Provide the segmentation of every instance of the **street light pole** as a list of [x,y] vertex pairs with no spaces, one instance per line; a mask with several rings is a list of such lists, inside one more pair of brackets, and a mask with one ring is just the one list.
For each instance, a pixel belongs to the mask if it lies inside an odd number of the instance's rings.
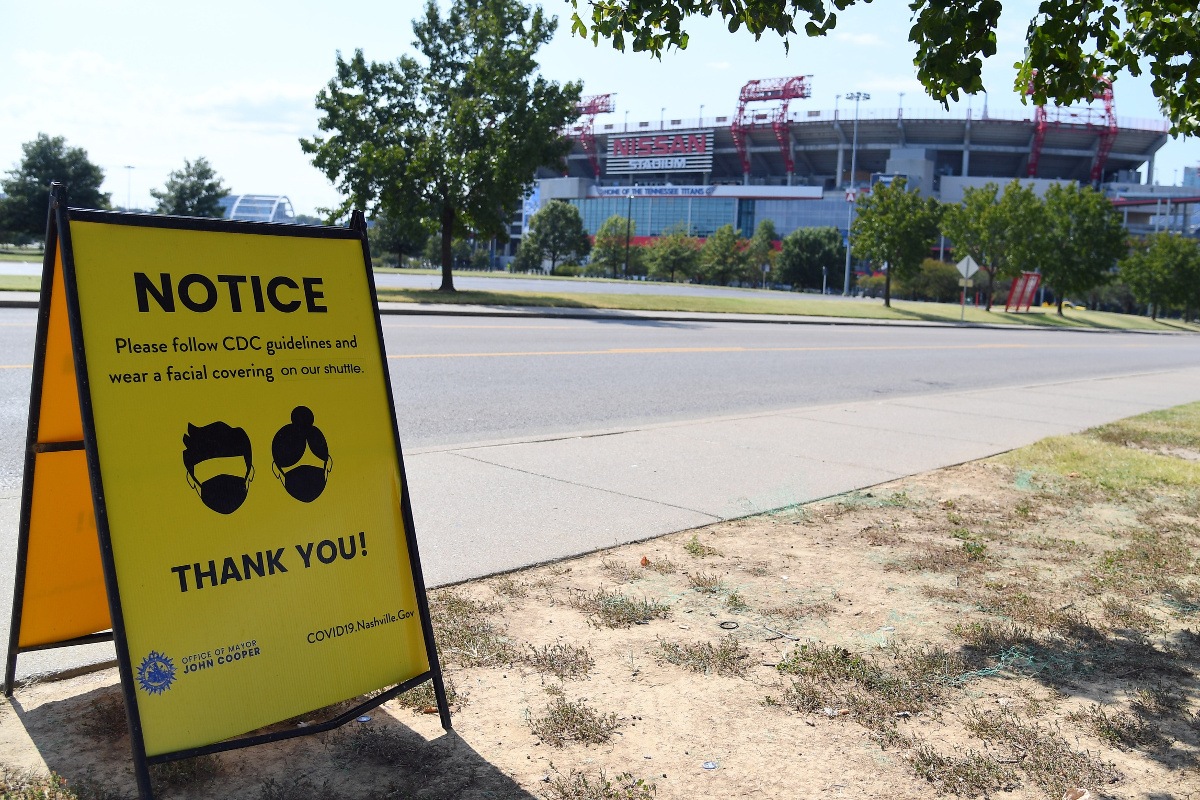
[[[857,132],[858,124],[859,101],[870,99],[870,94],[862,92],[853,92],[846,95],[847,99],[855,101],[855,111],[853,131],[852,160],[849,187],[853,190],[856,185]],[[852,226],[854,210],[857,200],[856,193],[853,201],[848,200],[847,232],[846,237],[847,241],[843,296],[850,296],[851,260],[851,254],[850,235]]]
[[700,104],[699,109],[698,127],[703,127],[703,114],[704,104]]
[[631,189],[627,195],[628,200],[627,211],[627,219],[626,242],[625,254],[624,275],[625,279],[628,279],[629,272],[630,254],[631,224],[631,217],[633,193]]
[[660,130],[665,130],[664,118],[665,120],[665,107],[662,107],[660,111]]

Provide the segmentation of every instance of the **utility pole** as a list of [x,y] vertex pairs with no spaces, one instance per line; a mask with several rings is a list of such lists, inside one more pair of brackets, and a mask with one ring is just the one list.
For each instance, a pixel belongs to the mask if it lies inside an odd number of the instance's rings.
[[633,193],[632,189],[628,192],[626,241],[624,271],[624,276],[627,280],[629,275],[630,253],[631,225],[631,217]]
[[[858,125],[859,101],[870,99],[870,94],[862,92],[853,92],[846,95],[846,99],[855,101],[855,111],[853,131],[852,158],[850,177],[850,188],[854,189],[856,180],[857,131]],[[854,200],[848,200],[847,234],[846,257],[843,296],[850,296],[851,265],[851,253],[850,234],[852,226],[854,210],[857,200],[857,193],[854,193]]]

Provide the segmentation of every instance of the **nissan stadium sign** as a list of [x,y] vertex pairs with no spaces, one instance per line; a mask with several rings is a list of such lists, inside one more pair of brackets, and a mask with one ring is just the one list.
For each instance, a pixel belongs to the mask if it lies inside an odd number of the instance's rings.
[[611,175],[656,172],[708,172],[712,170],[714,135],[712,130],[685,130],[650,134],[613,135],[608,137],[607,148],[606,173]]

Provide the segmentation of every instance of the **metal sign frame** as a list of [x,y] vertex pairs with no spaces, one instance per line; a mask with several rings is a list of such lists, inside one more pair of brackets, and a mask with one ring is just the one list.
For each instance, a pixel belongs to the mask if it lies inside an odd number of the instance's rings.
[[[443,729],[451,730],[451,718],[434,637],[417,543],[380,318],[364,214],[355,210],[348,227],[322,227],[150,215],[68,208],[64,190],[58,183],[51,186],[41,293],[37,326],[17,556],[15,590],[4,683],[4,696],[13,696],[16,662],[20,653],[113,640],[128,721],[138,794],[146,800],[154,798],[148,766],[324,732],[336,728],[418,685],[431,680]],[[414,588],[429,669],[327,720],[296,729],[243,736],[211,744],[148,756],[145,748],[107,515],[86,361],[70,229],[71,221],[197,231],[360,241],[372,309],[401,485],[401,510]],[[85,450],[112,630],[62,641],[27,647],[19,647],[36,454],[43,451]],[[38,444],[42,391],[56,255],[60,255],[74,364],[84,436],[81,442]]]

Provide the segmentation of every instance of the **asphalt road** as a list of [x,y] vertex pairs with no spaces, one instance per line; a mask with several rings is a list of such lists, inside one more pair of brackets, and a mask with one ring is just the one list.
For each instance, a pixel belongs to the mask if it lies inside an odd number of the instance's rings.
[[[406,450],[510,439],[564,435],[697,418],[1183,367],[1200,364],[1200,337],[1054,331],[754,324],[609,320],[408,317],[388,315],[383,323],[402,440]],[[36,314],[33,310],[0,308],[0,494],[19,490]]]
[[[426,581],[439,585],[822,497],[986,455],[1140,412],[1200,399],[1200,337],[1045,331],[619,320],[477,318],[387,315],[383,323]],[[10,598],[35,317],[34,310],[0,309],[0,604]],[[27,677],[111,660],[112,645],[104,644],[23,655],[18,674]],[[7,639],[7,613],[1,613],[0,639]]]

